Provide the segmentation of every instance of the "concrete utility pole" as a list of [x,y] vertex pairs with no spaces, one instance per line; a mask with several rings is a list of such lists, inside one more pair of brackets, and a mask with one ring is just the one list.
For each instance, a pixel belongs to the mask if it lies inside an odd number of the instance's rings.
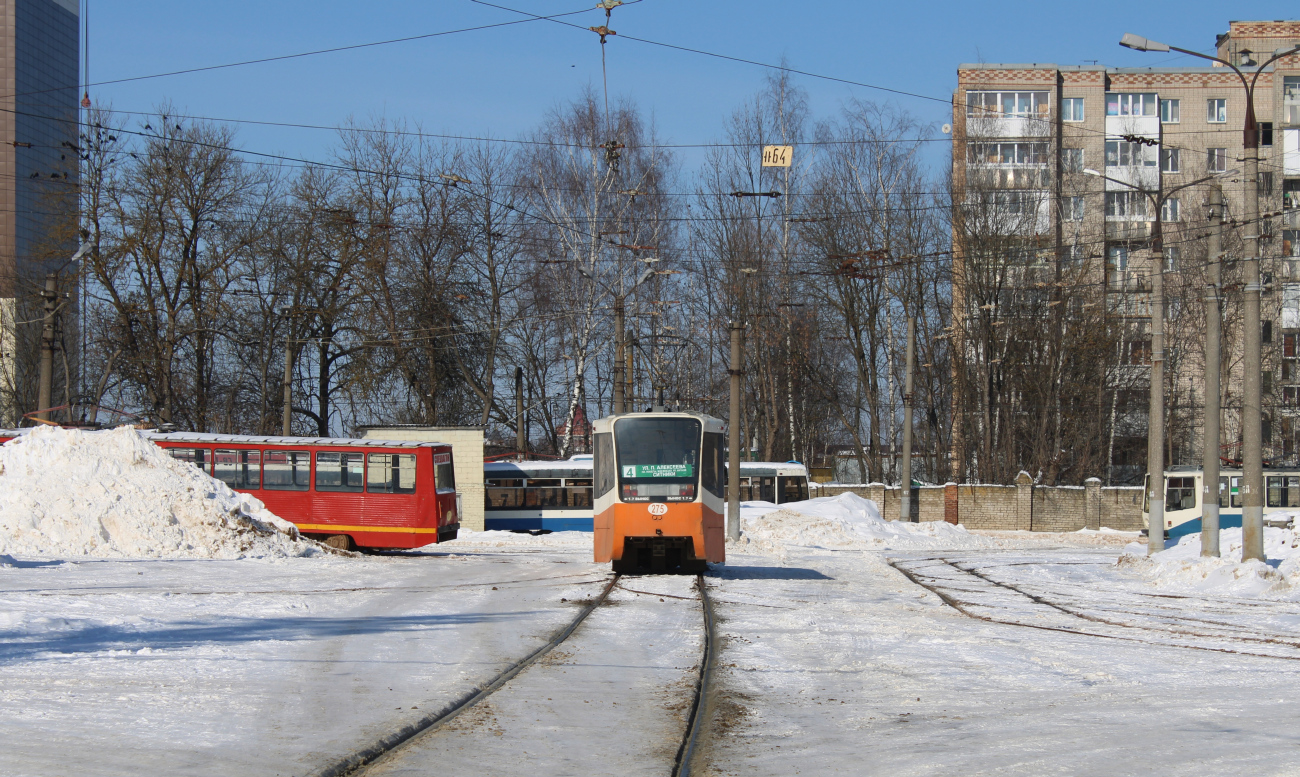
[[916,321],[914,317],[909,317],[907,325],[906,362],[903,401],[904,414],[903,425],[900,509],[900,521],[910,522],[912,514],[911,507],[911,468],[913,413],[913,378],[915,354],[915,329]]
[[732,542],[740,540],[740,469],[741,383],[743,374],[743,323],[733,320],[730,325],[730,404],[728,424],[728,496],[727,525],[728,537]]
[[527,438],[525,424],[524,401],[524,383],[522,367],[516,367],[515,374],[515,384],[516,434],[516,445],[517,451],[521,456],[526,453]]
[[1243,532],[1242,560],[1264,560],[1263,539],[1262,389],[1262,323],[1260,314],[1259,223],[1259,196],[1258,175],[1259,137],[1254,105],[1254,90],[1261,73],[1278,59],[1300,52],[1300,46],[1281,47],[1270,58],[1256,66],[1250,79],[1236,64],[1218,57],[1157,42],[1126,32],[1119,44],[1138,51],[1155,52],[1176,52],[1213,61],[1232,70],[1240,79],[1246,95],[1243,133],[1245,226],[1244,281],[1242,436],[1243,474],[1241,488]]
[[282,436],[291,436],[292,410],[291,406],[292,386],[292,325],[286,338],[285,351],[285,359],[282,388],[283,392],[282,425]]
[[1220,404],[1221,313],[1219,294],[1221,279],[1222,192],[1217,184],[1211,188],[1209,199],[1208,271],[1209,275],[1205,298],[1206,322],[1204,394],[1204,415],[1202,521],[1202,556],[1220,557],[1219,508],[1220,426],[1221,415]]
[[1150,315],[1152,335],[1149,407],[1147,498],[1149,502],[1148,553],[1153,554],[1164,550],[1164,502],[1165,498],[1164,479],[1165,410],[1164,397],[1164,290],[1163,286],[1164,260],[1162,233],[1162,200],[1156,200],[1154,210],[1150,251],[1151,271],[1151,288]]
[[35,417],[39,420],[48,421],[52,398],[53,363],[55,344],[55,326],[54,319],[58,295],[56,274],[50,273],[46,278],[42,295],[44,302],[44,311],[38,396],[38,413]]
[[623,297],[618,295],[615,299],[614,311],[615,349],[613,385],[614,389],[613,414],[621,414],[626,412],[624,382],[618,378],[618,367],[625,362],[625,346],[626,348],[624,321],[625,314]]

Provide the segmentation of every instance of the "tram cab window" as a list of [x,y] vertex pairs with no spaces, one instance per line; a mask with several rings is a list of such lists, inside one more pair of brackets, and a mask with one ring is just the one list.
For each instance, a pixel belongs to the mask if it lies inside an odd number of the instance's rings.
[[435,473],[435,489],[440,492],[452,490],[456,488],[452,457],[450,453],[434,453],[433,458]]
[[209,450],[205,448],[184,448],[174,447],[167,450],[173,458],[193,465],[208,474],[211,474],[211,455]]
[[589,509],[593,507],[592,494],[592,479],[581,479],[565,478],[565,506],[570,508]]
[[523,506],[524,498],[524,479],[488,479],[486,483],[486,510],[495,510],[515,509]]
[[561,487],[561,478],[543,478],[537,479],[529,478],[525,492],[525,507],[562,507],[563,491]]
[[783,504],[791,502],[808,500],[808,487],[806,478],[799,476],[783,476],[778,478],[778,488],[780,496],[779,502]]
[[416,456],[411,454],[373,453],[367,455],[366,490],[371,493],[409,494],[416,492]]
[[1166,482],[1166,490],[1165,509],[1169,511],[1191,509],[1196,506],[1195,477],[1167,477]]
[[701,487],[717,497],[724,498],[725,474],[724,456],[726,452],[724,437],[721,433],[704,433],[703,438],[703,447],[701,453]]
[[635,417],[622,419],[614,423],[617,453],[617,474],[620,486],[620,499],[625,502],[694,502],[700,473],[699,459],[702,424],[696,419],[679,417]]
[[264,450],[263,455],[263,488],[269,490],[282,490],[303,491],[308,490],[310,482],[310,468],[308,451]]
[[593,463],[594,471],[594,496],[599,497],[603,496],[615,487],[615,468],[613,444],[613,435],[609,433],[600,433],[595,435]]
[[1300,477],[1294,476],[1269,476],[1266,480],[1267,507],[1295,507],[1300,506]]
[[315,485],[317,491],[344,492],[354,493],[363,491],[364,471],[364,459],[362,453],[317,452],[316,457],[316,472]]
[[1241,480],[1241,476],[1235,476],[1230,478],[1230,497],[1231,507],[1237,508],[1242,506],[1240,490]]
[[261,473],[261,450],[229,450],[217,449],[214,453],[214,476],[232,489],[255,490],[260,487]]

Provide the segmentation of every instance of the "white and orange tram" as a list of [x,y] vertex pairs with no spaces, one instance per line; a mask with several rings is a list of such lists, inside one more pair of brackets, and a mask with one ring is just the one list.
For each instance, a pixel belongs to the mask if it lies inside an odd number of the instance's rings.
[[616,572],[703,572],[708,562],[725,562],[724,506],[725,500],[725,438],[723,421],[706,415],[684,412],[648,412],[616,415],[597,420],[594,425],[593,477],[594,499],[594,558],[597,563],[611,562]]

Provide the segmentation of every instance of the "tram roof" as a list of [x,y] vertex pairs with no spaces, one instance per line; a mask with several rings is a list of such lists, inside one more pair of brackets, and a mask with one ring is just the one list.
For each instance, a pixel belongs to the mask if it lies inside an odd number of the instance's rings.
[[[394,448],[450,447],[450,443],[423,441],[401,441],[370,439],[245,435],[185,432],[161,432],[157,430],[141,430],[149,440],[206,443],[261,444],[327,447],[371,447]],[[15,437],[27,434],[37,427],[26,427],[17,429],[0,430],[0,436]]]

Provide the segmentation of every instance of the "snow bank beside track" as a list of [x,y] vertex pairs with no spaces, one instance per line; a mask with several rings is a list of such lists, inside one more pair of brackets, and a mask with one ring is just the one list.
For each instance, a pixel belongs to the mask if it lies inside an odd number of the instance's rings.
[[1201,558],[1202,543],[1200,533],[1183,536],[1177,544],[1148,558],[1145,544],[1132,543],[1119,558],[1117,564],[1120,569],[1144,578],[1161,588],[1198,593],[1294,600],[1300,600],[1300,533],[1289,529],[1264,528],[1265,562],[1255,560],[1242,562],[1242,531],[1239,527],[1220,531],[1221,558]]
[[760,548],[771,551],[782,545],[789,545],[835,549],[890,550],[942,548],[980,548],[994,546],[992,541],[969,533],[965,528],[941,522],[906,523],[884,520],[876,503],[851,493],[845,493],[832,497],[823,497],[779,506],[761,502],[744,503],[741,510],[743,537]]
[[297,557],[325,552],[318,543],[300,538],[295,526],[269,512],[257,498],[236,492],[193,466],[177,461],[130,426],[95,433],[44,426],[0,446],[0,553],[23,556],[83,556],[130,558],[192,558]]

